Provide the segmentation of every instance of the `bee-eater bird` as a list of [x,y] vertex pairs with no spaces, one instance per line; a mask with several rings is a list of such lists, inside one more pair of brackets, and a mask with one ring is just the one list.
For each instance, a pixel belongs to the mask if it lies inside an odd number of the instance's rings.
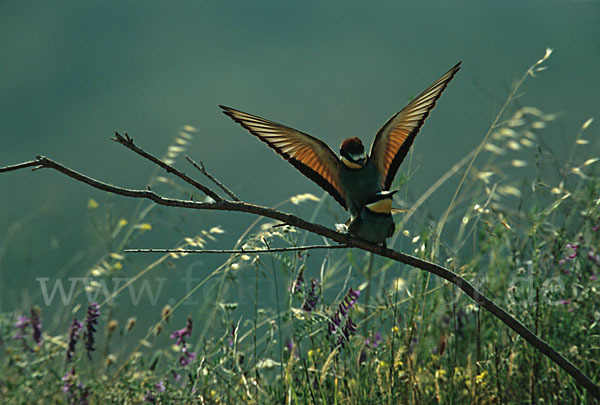
[[370,197],[366,204],[358,215],[352,218],[347,227],[348,233],[361,239],[374,243],[383,243],[387,238],[392,236],[395,230],[395,226],[392,215],[392,200],[393,196],[398,190],[392,191],[380,191]]
[[364,206],[373,195],[380,191],[389,190],[397,171],[425,120],[450,81],[461,67],[459,62],[430,86],[389,119],[376,135],[372,144],[369,155],[366,155],[364,146],[360,139],[355,137],[344,140],[340,147],[340,158],[322,141],[312,136],[284,125],[221,105],[223,112],[265,143],[284,159],[289,161],[293,166],[324,189],[354,217],[358,216]]

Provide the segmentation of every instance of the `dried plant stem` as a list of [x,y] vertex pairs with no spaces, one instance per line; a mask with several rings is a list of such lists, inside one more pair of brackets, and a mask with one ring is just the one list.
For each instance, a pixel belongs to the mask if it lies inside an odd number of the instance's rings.
[[131,253],[169,253],[182,254],[180,253],[189,254],[246,254],[250,255],[255,254],[260,254],[278,252],[300,251],[322,249],[337,249],[348,248],[348,245],[306,245],[306,246],[275,248],[252,250],[238,249],[228,250],[206,249],[208,250],[194,249],[160,249],[162,248],[154,249],[151,248],[147,249],[125,249],[124,252]]

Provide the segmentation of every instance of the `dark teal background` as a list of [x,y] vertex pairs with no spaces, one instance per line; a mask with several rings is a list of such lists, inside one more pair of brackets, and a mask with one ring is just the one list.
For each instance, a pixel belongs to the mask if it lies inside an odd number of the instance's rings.
[[[144,188],[153,166],[108,139],[114,130],[126,131],[143,147],[161,157],[183,124],[192,124],[200,130],[186,153],[207,165],[208,169],[246,201],[269,206],[304,191],[322,195],[320,190],[220,112],[219,103],[269,118],[320,137],[336,150],[343,137],[360,136],[368,145],[381,125],[410,99],[461,59],[464,66],[442,97],[414,144],[408,196],[416,197],[479,142],[515,80],[550,47],[554,49],[546,71],[527,81],[519,103],[562,115],[544,133],[546,145],[558,154],[570,145],[584,120],[598,115],[600,104],[600,1],[475,1],[343,1],[262,2],[238,1],[142,1],[52,2],[2,1],[0,5],[0,166],[26,161],[41,153],[98,179],[126,187]],[[24,171],[0,174],[0,310],[27,308],[34,300],[28,295],[38,287],[34,277],[60,275],[82,276],[109,247],[101,245],[90,225],[87,200],[93,196],[104,208],[109,201],[117,214],[128,218],[136,202],[119,197],[112,198],[50,170],[34,172]],[[220,224],[227,232],[212,248],[228,248],[255,217],[240,214],[161,211],[152,232],[136,243],[140,247],[172,247],[184,235]],[[425,208],[438,217],[452,194],[442,192]],[[299,213],[307,218],[314,203],[308,203]],[[194,171],[181,159],[177,165],[189,173]],[[217,263],[222,259],[206,258],[206,263]],[[172,296],[183,295],[173,286]],[[589,133],[598,134],[595,122]],[[157,276],[169,276],[163,268]]]

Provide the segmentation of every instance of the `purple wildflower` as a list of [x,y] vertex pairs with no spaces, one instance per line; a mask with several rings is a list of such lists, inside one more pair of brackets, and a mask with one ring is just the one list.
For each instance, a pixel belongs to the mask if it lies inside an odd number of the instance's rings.
[[171,334],[170,336],[172,339],[176,339],[176,344],[179,345],[186,342],[184,340],[186,336],[191,336],[192,326],[192,322],[190,317],[188,316],[186,327],[182,329],[176,331]]
[[572,260],[576,258],[578,254],[578,252],[580,245],[577,243],[573,244],[567,244],[566,247],[571,249],[573,250],[571,254],[566,257],[567,260]]
[[288,337],[287,339],[286,337],[285,345],[287,349],[291,352],[292,351],[294,347],[294,343],[292,339]]
[[166,388],[163,381],[161,379],[159,382],[155,384],[155,386],[157,390],[157,392],[163,392],[167,389]]
[[33,338],[37,345],[40,345],[42,341],[42,331],[41,314],[41,310],[39,307],[31,308],[31,314],[30,323],[33,329],[32,334]]
[[[196,356],[196,352],[189,352],[187,347],[187,343],[184,338],[187,336],[191,336],[192,326],[192,322],[191,317],[188,316],[186,327],[182,329],[175,331],[169,336],[173,339],[176,339],[176,345],[181,347],[181,354],[179,358],[179,362],[183,367],[188,366],[191,362]],[[238,328],[234,328],[233,333]]]
[[75,386],[76,378],[75,369],[71,367],[71,370],[61,378],[64,383],[63,388],[63,392],[68,393],[72,393],[72,390]]
[[350,317],[348,317],[345,324],[343,329],[342,330],[344,337],[348,340],[351,335],[355,333],[357,329],[357,325],[353,322],[352,321]]
[[35,343],[39,346],[42,342],[42,322],[40,316],[40,309],[37,307],[31,309],[31,317],[29,318],[25,316],[20,316],[14,326],[17,328],[17,334],[13,336],[13,340],[14,339],[20,340],[23,344],[23,348],[30,351],[34,350],[28,345],[26,340],[27,336],[27,327],[31,326],[32,331],[31,335]]
[[381,333],[377,332],[373,338],[374,339],[367,338],[365,341],[365,345],[371,348],[376,348],[382,340],[382,338]]
[[589,279],[591,281],[595,281],[600,277],[596,274],[594,274],[590,276]]
[[96,326],[98,323],[98,319],[100,315],[99,306],[97,302],[89,303],[84,324],[85,322],[85,330],[84,334],[85,346],[87,354],[89,359],[91,359],[91,352],[95,350],[94,346],[95,342],[94,334],[96,331]]
[[291,292],[293,293],[300,290],[300,289],[304,282],[304,276],[303,278],[304,272],[304,266],[302,266],[299,272],[290,289]]
[[339,310],[334,313],[334,314],[329,325],[329,332],[334,334],[336,330],[340,327],[341,323],[340,314]]
[[567,305],[571,303],[573,301],[570,299],[562,299],[558,301],[558,304],[563,305]]
[[343,346],[345,341],[349,340],[350,335],[355,333],[357,325],[352,322],[350,316],[347,316],[350,310],[357,301],[360,294],[361,293],[350,288],[348,292],[341,303],[339,304],[338,309],[334,314],[330,320],[329,326],[328,328],[331,335],[335,334],[340,328],[342,318],[346,318],[346,322],[341,330],[341,334],[336,343]]
[[26,341],[27,330],[28,326],[32,326],[32,337],[35,342],[39,347],[42,341],[42,327],[40,314],[41,310],[37,307],[31,309],[31,317],[19,316],[17,322],[13,325],[19,331],[12,337],[17,340],[21,340],[24,348],[30,351],[33,351],[29,346]]
[[31,350],[27,344],[25,340],[26,336],[26,331],[27,327],[30,323],[30,319],[26,317],[22,316],[19,316],[17,321],[14,325],[14,327],[18,329],[17,334],[13,336],[14,339],[21,340],[25,349]]
[[357,291],[356,291],[351,288],[350,288],[348,293],[342,302],[339,307],[341,314],[345,317],[350,308],[355,304],[361,292]]
[[77,342],[79,338],[81,331],[83,328],[83,324],[75,318],[74,318],[72,323],[70,327],[69,338],[68,348],[67,353],[67,361],[72,360]]
[[588,251],[588,259],[592,262],[597,265],[600,265],[600,254],[596,254],[596,253],[593,249],[590,249],[589,253]]
[[179,358],[179,363],[184,367],[188,366],[193,360],[196,356],[196,352],[189,352],[187,349],[187,345],[184,345],[181,350],[181,354]]
[[354,334],[356,332],[357,326],[356,324],[352,322],[351,318],[348,316],[345,323],[344,327],[342,328],[342,332],[338,339],[337,344],[343,347],[346,341],[349,341],[350,336]]
[[318,298],[316,290],[317,290],[317,281],[315,278],[311,278],[311,282],[310,289],[306,292],[305,301],[302,307],[303,311],[310,312],[316,308],[318,302]]
[[285,345],[291,355],[296,359],[300,358],[297,352],[297,348],[296,345],[292,339],[293,338],[287,337],[285,343]]
[[76,404],[87,405],[89,402],[89,391],[82,383],[77,381],[76,373],[73,367],[69,372],[62,377],[63,385],[62,391],[65,393],[70,404]]

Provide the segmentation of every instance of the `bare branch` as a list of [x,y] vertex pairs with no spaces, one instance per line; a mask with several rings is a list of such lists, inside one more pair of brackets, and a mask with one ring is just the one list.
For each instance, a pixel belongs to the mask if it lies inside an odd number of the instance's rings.
[[[35,161],[27,162],[5,168],[0,171],[9,171],[34,166],[51,168],[95,188],[112,193],[129,197],[149,199],[160,205],[195,209],[245,212],[281,221],[289,225],[297,227],[322,236],[344,245],[361,249],[432,273],[444,279],[457,286],[478,304],[496,317],[567,372],[595,398],[600,399],[600,388],[596,385],[572,363],[560,354],[526,327],[481,293],[469,282],[455,273],[441,266],[374,244],[353,237],[347,234],[340,233],[326,227],[306,221],[296,216],[276,210],[239,201],[231,201],[220,199],[213,203],[207,203],[161,197],[152,191],[127,189],[107,184],[83,175],[45,157],[39,155]],[[118,135],[123,140],[118,142],[137,152],[151,160],[155,159],[133,145],[132,141]],[[183,174],[158,159],[155,163],[182,178]],[[207,189],[211,194],[215,193]]]
[[195,180],[191,178],[184,173],[165,163],[161,160],[134,144],[133,139],[126,133],[122,135],[115,131],[115,137],[110,139],[120,144],[133,151],[164,169],[168,172],[180,178],[189,184],[195,187],[214,200],[219,201],[223,200],[223,199],[207,187],[199,183]]
[[5,172],[13,171],[29,167],[35,167],[39,166],[39,164],[36,159],[36,161],[31,161],[9,166],[1,167],[0,169],[0,173]]
[[206,171],[205,166],[201,160],[199,164],[189,157],[190,156],[185,155],[185,157],[188,161],[191,164],[204,175],[222,190],[228,195],[235,201],[240,201],[240,199],[228,188],[222,183]]
[[342,249],[347,248],[350,246],[341,244],[343,245],[311,245],[294,247],[274,248],[255,250],[246,250],[242,249],[232,250],[209,250],[187,249],[125,249],[124,252],[131,253],[176,253],[197,254],[201,253],[208,254],[258,254],[278,252],[300,251],[322,249]]

